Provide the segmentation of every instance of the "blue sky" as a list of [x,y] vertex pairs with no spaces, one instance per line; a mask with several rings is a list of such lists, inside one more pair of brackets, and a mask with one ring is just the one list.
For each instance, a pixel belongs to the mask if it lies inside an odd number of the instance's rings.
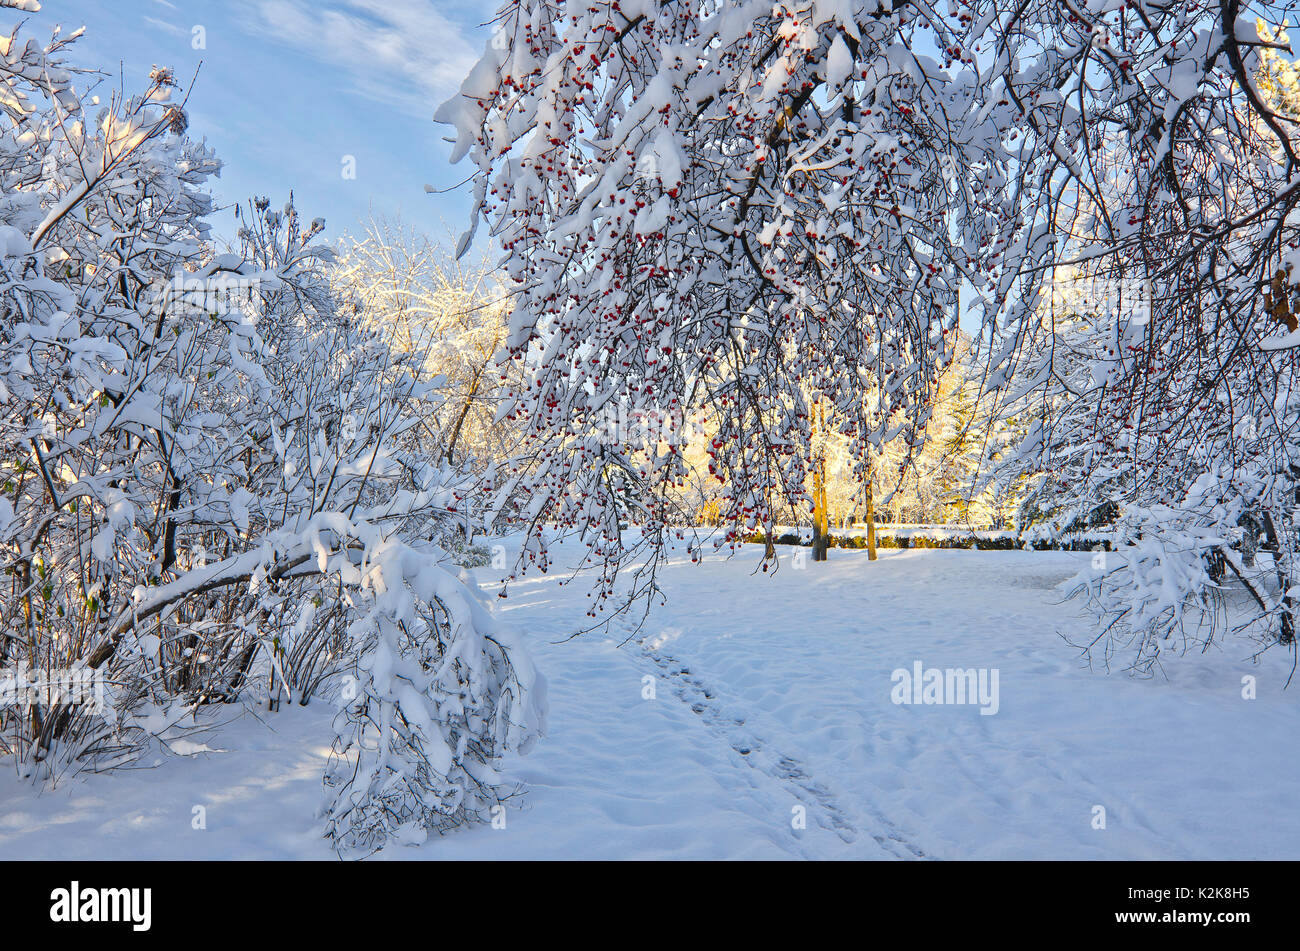
[[[424,193],[425,183],[442,189],[462,181],[472,171],[470,164],[449,165],[448,129],[431,121],[436,105],[452,94],[487,42],[489,31],[481,25],[493,15],[495,0],[177,0],[44,0],[41,12],[27,16],[26,37],[47,35],[57,23],[67,32],[84,24],[87,34],[76,44],[73,62],[111,72],[108,83],[135,92],[144,87],[153,64],[171,66],[184,86],[202,62],[189,102],[190,134],[213,145],[226,164],[212,191],[225,203],[264,193],[279,206],[292,188],[304,217],[325,216],[328,238],[358,229],[372,213],[394,216],[439,238],[460,233],[468,222],[468,186],[440,196]],[[233,212],[226,210],[213,219],[220,234],[232,234]],[[356,179],[343,178],[344,156],[355,156]],[[7,34],[17,12],[0,11],[0,24]]]

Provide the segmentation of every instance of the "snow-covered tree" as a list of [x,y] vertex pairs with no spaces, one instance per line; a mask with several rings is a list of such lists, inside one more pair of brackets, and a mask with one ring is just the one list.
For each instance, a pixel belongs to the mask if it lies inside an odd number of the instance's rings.
[[[950,56],[957,21],[911,5],[709,3],[695,7],[641,2],[551,3],[524,0],[502,6],[495,35],[460,92],[436,114],[457,128],[453,156],[474,161],[477,212],[506,251],[515,293],[508,357],[535,369],[532,385],[514,396],[533,444],[516,474],[533,488],[524,520],[581,529],[594,557],[609,563],[627,555],[614,512],[623,504],[638,510],[651,548],[663,540],[670,514],[661,501],[683,477],[682,453],[672,445],[638,465],[619,447],[589,436],[592,420],[613,402],[716,420],[711,464],[724,481],[722,515],[732,538],[772,525],[776,503],[804,504],[812,457],[809,392],[840,418],[858,453],[883,430],[860,409],[863,388],[879,389],[893,410],[907,410],[908,437],[917,438],[934,378],[950,358],[960,282],[997,283],[1015,202],[1007,202],[998,122],[1013,119],[1010,101],[992,100],[977,123],[973,51]],[[532,553],[544,559],[544,539],[535,532]],[[918,52],[934,38],[937,56]]]
[[1259,48],[1256,81],[1260,94],[1268,105],[1282,115],[1293,120],[1300,121],[1300,73],[1295,62],[1285,54],[1291,44],[1285,30],[1287,23],[1274,30],[1264,20],[1258,20],[1256,25],[1259,38],[1267,44]]
[[[1290,641],[1293,482],[1290,348],[1296,345],[1296,124],[1260,90],[1260,50],[1280,45],[1256,29],[1272,8],[1233,0],[1099,2],[956,0],[942,7],[905,0],[674,3],[518,0],[502,5],[486,53],[438,118],[455,126],[454,157],[473,160],[476,216],[506,248],[517,291],[508,354],[535,371],[516,408],[535,444],[514,474],[535,489],[519,517],[582,530],[595,557],[614,563],[627,556],[612,513],[624,495],[644,506],[652,548],[664,535],[663,487],[681,479],[681,458],[670,452],[637,466],[615,447],[584,437],[586,420],[611,399],[706,410],[719,422],[712,463],[726,478],[725,520],[736,533],[771,524],[774,498],[803,503],[813,459],[808,394],[829,404],[861,459],[901,411],[915,445],[930,412],[937,374],[952,360],[959,286],[979,322],[983,389],[997,393],[1024,376],[1041,316],[1039,294],[1056,268],[1074,262],[1091,278],[1145,290],[1145,315],[1082,327],[1075,349],[1094,382],[1083,390],[1060,383],[1078,412],[1052,430],[1076,461],[1066,479],[1080,506],[1100,504],[1099,487],[1125,459],[1129,511],[1145,547],[1109,603],[1133,629],[1164,637],[1206,590],[1205,550],[1234,551],[1220,542],[1249,510],[1275,549],[1273,595],[1251,582],[1263,624]],[[883,418],[864,418],[862,395],[875,388],[885,399]]]
[[220,166],[209,149],[185,136],[185,114],[169,71],[157,68],[140,96],[113,95],[96,110],[80,85],[97,79],[63,64],[72,36],[23,43],[15,32],[0,43],[0,552],[6,590],[0,602],[0,669],[21,665],[39,680],[72,670],[107,680],[105,708],[72,702],[47,680],[36,703],[0,707],[0,734],[22,773],[48,778],[63,768],[117,764],[209,703],[305,701],[325,685],[342,698],[327,830],[341,850],[365,850],[473,819],[514,790],[493,771],[505,750],[526,748],[541,729],[545,685],[511,634],[484,609],[472,585],[436,546],[471,488],[471,475],[428,452],[414,433],[442,394],[420,365],[336,306],[327,273],[333,254],[316,240],[325,223],[302,221],[291,200],[281,211],[259,198],[243,214],[236,248],[217,254],[205,218],[212,206],[203,184]]
[[366,325],[379,329],[396,350],[422,355],[427,373],[444,377],[443,401],[426,423],[437,432],[437,441],[450,460],[469,460],[480,470],[506,457],[514,435],[496,418],[502,386],[492,363],[505,338],[509,313],[507,296],[500,284],[498,272],[484,259],[470,265],[454,259],[432,240],[395,222],[371,219],[363,234],[344,241],[331,276],[337,292],[346,305],[354,307]]

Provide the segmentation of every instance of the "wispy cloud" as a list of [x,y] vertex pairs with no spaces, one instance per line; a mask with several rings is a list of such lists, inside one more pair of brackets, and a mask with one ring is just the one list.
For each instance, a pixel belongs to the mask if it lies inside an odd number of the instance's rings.
[[189,31],[163,20],[145,15],[142,20],[158,29],[175,36],[182,36],[189,35]]
[[453,93],[479,54],[461,27],[437,11],[432,0],[330,0],[321,3],[304,0],[240,0],[243,28],[260,37],[289,45],[321,61],[323,65],[344,71],[357,95],[426,118],[440,101]]

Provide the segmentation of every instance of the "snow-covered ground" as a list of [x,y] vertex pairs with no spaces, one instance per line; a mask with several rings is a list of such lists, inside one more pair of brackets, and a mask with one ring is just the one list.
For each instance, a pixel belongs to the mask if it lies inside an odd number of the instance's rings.
[[[394,858],[1300,858],[1300,815],[1285,806],[1299,783],[1297,689],[1282,691],[1290,665],[1279,651],[1255,664],[1244,642],[1167,665],[1167,678],[1145,680],[1088,671],[1061,635],[1082,636],[1088,625],[1055,588],[1090,556],[1055,552],[885,551],[874,565],[860,551],[832,550],[830,562],[796,570],[790,548],[775,576],[754,575],[758,549],[749,546],[739,557],[692,566],[679,554],[661,577],[670,601],[628,642],[631,624],[565,641],[585,620],[587,586],[583,580],[561,587],[562,574],[525,579],[499,607],[525,632],[550,685],[550,733],[532,754],[510,764],[529,792],[501,829],[481,827],[382,854]],[[0,772],[0,858],[328,858],[316,816],[331,710],[322,706],[236,715],[186,751],[128,771],[74,779],[38,796],[10,772]],[[984,716],[978,704],[896,705],[893,673],[924,666],[997,671],[997,712]],[[1258,698],[1242,698],[1242,676],[1258,679]],[[195,806],[203,806],[206,828],[194,829]]]

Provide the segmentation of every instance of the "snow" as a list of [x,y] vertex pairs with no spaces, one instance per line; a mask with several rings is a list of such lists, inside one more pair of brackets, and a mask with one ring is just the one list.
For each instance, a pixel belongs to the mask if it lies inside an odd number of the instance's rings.
[[854,65],[852,56],[842,38],[837,35],[831,45],[826,64],[826,80],[833,86],[839,86],[847,79],[851,77]]
[[1270,351],[1288,349],[1300,346],[1300,330],[1293,330],[1279,336],[1268,337],[1261,341],[1259,345],[1262,350]]
[[[528,756],[508,759],[505,772],[528,787],[521,809],[508,809],[504,830],[484,825],[408,847],[389,846],[380,858],[894,858],[1275,859],[1300,857],[1300,817],[1278,806],[1300,782],[1295,694],[1281,690],[1290,668],[1279,655],[1251,662],[1244,641],[1165,663],[1165,677],[1144,680],[1087,670],[1062,636],[1083,637],[1090,625],[1057,586],[1086,565],[1089,553],[959,550],[883,551],[874,564],[860,551],[832,550],[829,562],[797,570],[789,548],[774,576],[754,575],[761,548],[748,545],[731,561],[715,555],[694,567],[678,548],[661,575],[668,598],[633,640],[629,621],[571,639],[589,604],[583,578],[561,587],[562,570],[516,582],[500,608],[505,622],[520,630],[550,688],[548,733]],[[217,728],[177,742],[136,769],[72,778],[41,794],[8,771],[0,773],[0,858],[331,858],[317,815],[334,711],[326,703],[274,713],[230,708]],[[997,670],[1000,692],[997,714],[983,715],[978,705],[895,705],[892,672],[924,667]],[[1258,700],[1242,699],[1244,675],[1258,678]],[[575,546],[559,546],[560,563],[581,557]],[[1092,828],[1095,806],[1105,807],[1106,829]],[[792,828],[798,806],[807,814],[807,829]]]

